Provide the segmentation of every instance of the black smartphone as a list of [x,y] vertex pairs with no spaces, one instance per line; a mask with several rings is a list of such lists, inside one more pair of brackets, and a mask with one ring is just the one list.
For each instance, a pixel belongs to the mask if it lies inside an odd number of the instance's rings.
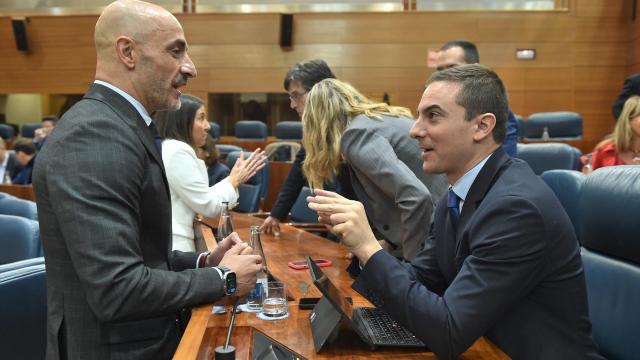
[[299,302],[299,309],[313,309],[318,302],[319,300],[319,298],[301,298]]

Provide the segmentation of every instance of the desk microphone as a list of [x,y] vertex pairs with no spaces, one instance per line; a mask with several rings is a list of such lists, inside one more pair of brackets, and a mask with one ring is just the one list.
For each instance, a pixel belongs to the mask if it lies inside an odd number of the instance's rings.
[[215,360],[235,360],[235,348],[236,347],[229,345],[231,334],[235,319],[238,301],[237,298],[232,307],[232,313],[227,333],[226,340],[224,346],[219,346],[215,348]]

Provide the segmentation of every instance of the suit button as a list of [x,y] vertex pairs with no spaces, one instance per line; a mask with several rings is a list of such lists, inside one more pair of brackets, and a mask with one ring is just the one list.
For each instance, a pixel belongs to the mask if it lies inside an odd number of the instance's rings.
[[390,225],[384,224],[383,226],[383,230],[386,231],[388,231],[390,227],[388,226]]

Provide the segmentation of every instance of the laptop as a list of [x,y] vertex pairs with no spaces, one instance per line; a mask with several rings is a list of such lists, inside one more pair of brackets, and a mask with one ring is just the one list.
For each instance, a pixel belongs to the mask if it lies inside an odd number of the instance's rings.
[[373,307],[360,307],[353,310],[353,306],[308,255],[306,259],[314,285],[322,292],[323,296],[309,316],[316,352],[320,351],[323,345],[332,338],[337,336],[337,330],[342,319],[347,319],[351,326],[361,339],[374,350],[379,346],[408,347],[415,347],[426,348],[423,342],[410,332],[395,321],[383,310]]

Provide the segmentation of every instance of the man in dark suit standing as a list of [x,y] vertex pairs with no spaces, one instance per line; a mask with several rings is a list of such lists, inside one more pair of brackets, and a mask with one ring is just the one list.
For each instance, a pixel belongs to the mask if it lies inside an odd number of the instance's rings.
[[434,73],[428,81],[418,108],[419,116],[411,130],[423,151],[423,170],[432,173],[445,173],[451,185],[450,192],[437,205],[433,232],[424,249],[410,264],[403,264],[381,249],[370,230],[362,205],[328,192],[318,192],[318,196],[309,199],[311,208],[317,210],[329,228],[340,235],[343,241],[365,266],[353,286],[412,332],[440,357],[446,359],[456,358],[480,337],[485,335],[513,359],[579,359],[600,358],[591,336],[584,276],[578,243],[570,221],[556,197],[538,176],[521,160],[508,157],[500,145],[505,138],[508,104],[504,85],[494,72],[480,65],[462,65]]
[[181,25],[172,14],[157,5],[132,0],[116,1],[105,8],[95,26],[95,41],[97,52],[96,80],[85,96],[64,115],[40,152],[33,176],[47,270],[48,319],[47,324],[47,359],[169,359],[175,351],[181,334],[178,318],[182,308],[212,302],[234,292],[229,282],[222,280],[232,272],[237,274],[238,293],[242,294],[254,287],[256,274],[261,268],[261,256],[246,254],[252,251],[235,234],[226,239],[220,251],[204,254],[171,252],[171,210],[169,192],[155,128],[149,114],[159,110],[179,108],[180,90],[197,71],[187,53],[187,45]]
[[614,103],[612,107],[612,112],[614,117],[614,121],[617,121],[623,108],[624,104],[628,98],[634,95],[640,95],[640,73],[636,73],[628,77],[625,81],[622,89],[620,93]]

